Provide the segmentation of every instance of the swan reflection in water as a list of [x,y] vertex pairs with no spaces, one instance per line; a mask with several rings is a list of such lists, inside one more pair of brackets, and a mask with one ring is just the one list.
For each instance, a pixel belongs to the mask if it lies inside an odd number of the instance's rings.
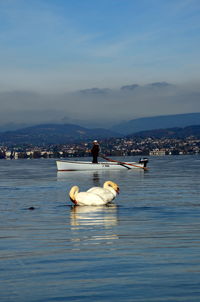
[[[117,217],[117,207],[115,204],[111,204],[108,206],[74,206],[71,208],[70,219],[72,235],[71,237],[71,241],[73,244],[73,249],[78,250],[86,247],[88,248],[94,245],[101,245],[104,241],[108,246],[112,245],[115,240],[119,239],[118,235],[114,233],[113,227],[117,225],[118,222]],[[103,230],[101,229],[103,225]]]
[[94,225],[102,225],[106,228],[108,227],[117,225],[117,206],[114,204],[110,204],[106,206],[74,206],[71,208],[70,219],[71,226]]

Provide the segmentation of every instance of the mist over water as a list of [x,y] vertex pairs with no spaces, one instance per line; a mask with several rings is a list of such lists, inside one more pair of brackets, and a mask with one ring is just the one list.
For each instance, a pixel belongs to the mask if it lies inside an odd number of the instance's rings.
[[[2,301],[34,301],[140,301],[144,302],[167,301],[199,301],[200,297],[200,263],[199,259],[200,249],[200,227],[199,172],[200,156],[179,156],[149,157],[149,171],[131,170],[96,172],[71,172],[57,173],[54,159],[36,160],[0,160],[0,188],[1,194],[0,215],[0,289]],[[120,193],[110,207],[73,207],[67,193],[72,185],[78,185],[83,191],[93,186],[102,185],[105,180],[112,180],[120,186]],[[135,157],[130,157],[122,160],[139,160]]]

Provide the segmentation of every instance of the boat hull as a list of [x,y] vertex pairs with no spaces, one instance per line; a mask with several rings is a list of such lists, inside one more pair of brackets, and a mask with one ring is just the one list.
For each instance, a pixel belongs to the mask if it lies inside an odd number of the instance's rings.
[[144,168],[144,164],[142,164],[134,162],[128,162],[126,163],[128,168],[126,168],[126,166],[124,163],[123,165],[118,163],[110,162],[99,162],[98,164],[94,164],[90,162],[82,161],[72,161],[63,160],[59,161],[56,161],[57,166],[57,170],[61,172],[64,171],[81,171],[86,170],[84,171],[91,170],[122,170],[129,169],[142,169]]

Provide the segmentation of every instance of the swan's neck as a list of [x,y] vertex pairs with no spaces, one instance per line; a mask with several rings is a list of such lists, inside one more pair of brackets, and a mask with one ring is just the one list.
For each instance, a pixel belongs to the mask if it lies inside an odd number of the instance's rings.
[[76,198],[76,194],[77,195],[79,191],[79,187],[77,186],[73,186],[70,191],[69,193],[70,199],[74,202]]

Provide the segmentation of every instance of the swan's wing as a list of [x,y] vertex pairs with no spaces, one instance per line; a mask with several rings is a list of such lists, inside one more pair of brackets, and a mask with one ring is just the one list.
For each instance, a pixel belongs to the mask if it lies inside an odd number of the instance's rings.
[[81,192],[79,193],[78,193],[76,197],[76,201],[78,204],[79,205],[89,205],[87,206],[94,205],[103,205],[107,203],[108,202],[99,195],[87,192]]
[[104,191],[104,189],[100,187],[93,187],[91,188],[86,192],[93,193],[97,194],[95,193],[99,194],[97,193],[103,193]]
[[88,191],[88,193],[92,193],[98,195],[103,199],[106,201],[110,202],[111,201],[116,197],[116,195],[114,189],[112,193],[110,190],[102,188],[96,187],[96,188],[94,187],[92,188]]
[[92,187],[86,191],[89,192],[93,192],[97,190],[102,190],[104,188],[98,187]]

